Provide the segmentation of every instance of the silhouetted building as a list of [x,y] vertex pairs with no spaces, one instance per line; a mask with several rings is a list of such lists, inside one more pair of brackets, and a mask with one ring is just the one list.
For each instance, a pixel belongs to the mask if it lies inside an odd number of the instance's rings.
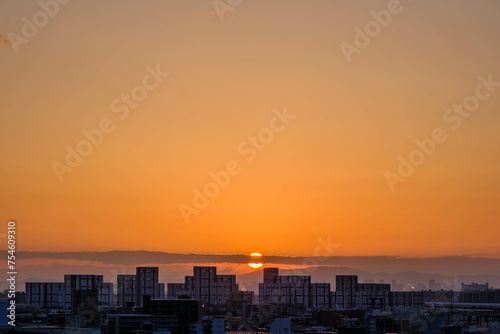
[[69,309],[71,306],[71,298],[73,290],[98,290],[98,305],[112,306],[113,297],[113,283],[103,283],[103,275],[64,275],[64,308]]
[[97,327],[99,326],[99,314],[98,297],[99,293],[97,289],[87,290],[72,290],[71,303],[71,310],[75,325],[80,328]]
[[193,296],[194,291],[189,291],[185,288],[185,284],[183,283],[167,283],[167,299],[178,299],[182,296],[190,298],[194,297]]
[[311,277],[294,275],[285,276],[277,275],[279,273],[278,268],[265,268],[263,272],[264,278],[264,283],[259,283],[259,302],[264,303],[285,304],[302,305],[306,307],[310,307],[310,295]]
[[64,283],[60,282],[26,282],[25,286],[26,292],[26,303],[30,305],[38,306],[44,308],[53,308],[51,309],[63,308],[64,304]]
[[143,296],[151,296],[152,299],[160,299],[160,292],[158,267],[136,267],[136,306],[142,306]]
[[422,307],[424,304],[424,293],[417,291],[396,291],[391,293],[390,302],[391,307]]
[[277,283],[277,279],[279,275],[279,268],[264,268],[263,271],[264,279],[263,283]]
[[113,284],[103,282],[103,275],[64,275],[64,282],[26,282],[26,302],[27,304],[41,307],[55,309],[59,308],[70,309],[72,304],[72,295],[74,290],[96,290],[98,294],[98,305],[107,306],[111,306],[113,301]]
[[330,287],[330,283],[312,283],[310,286],[310,307],[316,309],[327,309],[331,307],[331,303],[330,298],[331,298]]
[[489,284],[488,282],[484,284],[475,283],[467,284],[461,283],[461,291],[485,291],[489,289]]
[[243,291],[239,290],[232,293],[229,300],[229,303],[235,302],[240,303],[245,303],[250,304],[254,302],[254,291]]
[[476,291],[472,290],[467,290],[460,292],[458,301],[464,303],[489,303],[493,304],[496,303],[500,303],[500,289],[487,289],[489,290]]
[[135,304],[137,296],[136,275],[117,275],[117,306],[123,306],[130,305],[131,302]]
[[168,299],[173,298],[181,292],[192,298],[202,301],[206,305],[226,305],[232,293],[238,291],[238,284],[236,284],[236,275],[218,275],[216,267],[205,267],[195,266],[193,270],[193,276],[186,276],[184,285],[169,285]]
[[159,283],[159,298],[161,299],[165,299],[165,283]]
[[376,309],[387,310],[391,307],[395,306],[408,307],[418,307],[423,305],[423,294],[420,292],[391,292],[391,284],[367,283],[358,283],[358,278],[354,275],[336,275],[336,291],[331,293],[332,299],[332,307],[339,309],[357,309],[361,310]]
[[335,293],[332,293],[332,304],[338,308],[343,309],[350,309],[355,308],[355,296],[357,291],[358,281],[358,276],[354,275],[336,275],[336,289]]

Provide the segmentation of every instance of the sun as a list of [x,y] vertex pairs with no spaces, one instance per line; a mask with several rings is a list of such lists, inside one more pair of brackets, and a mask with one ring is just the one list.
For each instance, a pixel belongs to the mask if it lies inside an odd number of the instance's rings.
[[262,258],[262,254],[255,252],[251,254],[250,255],[250,263],[248,263],[249,266],[254,269],[258,269],[262,267],[263,265],[262,261],[261,263]]

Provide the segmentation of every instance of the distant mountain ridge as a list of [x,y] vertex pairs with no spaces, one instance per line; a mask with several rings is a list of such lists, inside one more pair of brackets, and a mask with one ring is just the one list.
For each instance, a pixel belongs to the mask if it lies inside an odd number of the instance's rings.
[[[183,282],[186,275],[191,275],[193,265],[217,265],[219,273],[230,274],[236,274],[241,288],[258,292],[258,283],[262,282],[263,278],[262,270],[251,270],[245,263],[233,262],[224,262],[217,264],[211,262],[191,261],[187,263],[165,264],[153,264],[148,256],[143,257],[142,261],[130,260],[123,261],[131,264],[104,264],[95,258],[92,262],[87,260],[89,253],[76,260],[77,264],[60,263],[60,259],[52,258],[50,264],[31,264],[23,265],[20,261],[18,280],[18,290],[22,291],[26,281],[57,281],[62,282],[65,274],[98,274],[104,276],[105,281],[116,283],[116,276],[120,274],[135,274],[135,267],[139,265],[152,265],[160,267],[160,282]],[[331,284],[331,289],[335,290],[335,275],[358,275],[361,283],[368,279],[378,283],[382,280],[386,283],[390,283],[394,279],[400,284],[406,285],[411,284],[415,286],[420,282],[428,286],[430,279],[434,279],[443,288],[451,288],[458,289],[462,282],[468,284],[472,282],[484,283],[488,282],[491,287],[500,288],[500,274],[463,272],[457,275],[446,271],[449,269],[443,266],[441,272],[437,271],[430,272],[423,270],[405,270],[390,272],[382,269],[372,270],[373,264],[362,269],[362,264],[358,263],[357,267],[337,266],[326,266],[306,267],[299,269],[280,269],[280,275],[310,275],[313,282],[326,282]],[[45,252],[40,258],[40,262],[48,260]],[[266,265],[280,267],[280,262]],[[33,253],[30,262],[37,262]],[[5,289],[7,284],[3,283],[0,288]],[[72,257],[66,254],[65,261]],[[207,258],[213,262],[215,258]],[[123,257],[123,253],[117,253]],[[215,256],[220,259],[221,255]],[[393,270],[398,270],[396,266]]]
[[[262,258],[263,263],[302,266],[309,264],[311,259],[317,259],[322,266],[333,266],[346,267],[374,272],[381,271],[391,273],[409,271],[440,273],[453,276],[458,275],[479,273],[484,274],[500,275],[500,259],[494,258],[458,256],[451,256],[424,258],[387,256],[332,256],[323,257],[289,256],[266,256]],[[105,265],[137,266],[147,264],[165,265],[170,264],[182,264],[225,263],[244,264],[249,262],[249,256],[244,254],[184,254],[163,252],[141,251],[117,251],[95,252],[42,252],[20,251],[18,253],[20,259],[43,259],[64,260],[91,261]]]

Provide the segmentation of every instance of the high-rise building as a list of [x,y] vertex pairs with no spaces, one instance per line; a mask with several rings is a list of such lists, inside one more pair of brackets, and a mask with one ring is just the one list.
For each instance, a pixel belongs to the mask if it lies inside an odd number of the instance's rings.
[[310,286],[310,298],[311,302],[310,303],[310,307],[316,309],[327,309],[331,307],[330,296],[331,296],[330,291],[330,283],[312,283]]
[[165,283],[159,283],[159,296],[160,294],[159,298],[161,299],[165,299]]
[[167,299],[178,299],[185,296],[192,298],[192,297],[186,289],[184,283],[167,283]]
[[390,297],[390,305],[394,307],[420,307],[424,305],[423,292],[413,291],[397,291],[395,292],[391,292]]
[[75,325],[80,328],[98,327],[99,323],[99,314],[98,297],[99,291],[91,289],[82,290],[78,290],[74,289],[76,290],[72,290],[71,309]]
[[214,305],[222,305],[226,304],[231,296],[234,292],[238,291],[238,285],[236,282],[236,275],[216,275],[216,288],[215,297],[215,301]]
[[230,296],[231,301],[243,303],[252,304],[254,301],[254,291],[250,291],[246,290],[246,291],[239,290],[239,291],[234,292],[231,297]]
[[60,282],[26,282],[25,286],[26,288],[26,303],[30,305],[38,306],[44,308],[51,308],[55,309],[64,307],[64,283]]
[[279,276],[279,268],[265,268],[263,272],[264,277],[264,282],[259,284],[259,303],[291,304],[309,307],[310,303],[310,294],[311,276]]
[[279,275],[279,268],[264,268],[263,271],[264,279],[263,283],[277,283],[277,278]]
[[77,291],[96,290],[98,294],[98,305],[107,306],[111,306],[113,302],[113,283],[103,282],[103,275],[64,275],[64,282],[26,282],[26,303],[46,308],[59,308],[70,309],[72,304],[73,291]]
[[131,302],[135,304],[137,296],[136,285],[136,275],[117,275],[117,305],[122,306],[131,305]]
[[136,267],[136,306],[143,306],[143,300],[144,296],[149,296],[153,299],[160,299],[160,289],[159,282],[158,267]]
[[185,276],[185,283],[167,283],[167,299],[188,298],[202,301],[207,306],[217,306],[226,305],[230,299],[238,289],[238,284],[236,284],[236,275],[218,275],[216,267],[200,266],[195,266],[193,269],[193,276]]
[[367,292],[390,292],[390,284],[370,283],[359,283],[358,285],[357,283],[356,291]]
[[335,300],[331,302],[343,309],[350,309],[355,307],[355,296],[357,291],[358,283],[358,276],[354,275],[336,275],[336,289]]
[[356,308],[365,309],[384,309],[390,306],[390,292],[391,284],[374,284],[376,283],[369,284],[363,283],[365,284],[357,284],[357,292],[355,296],[355,304]]
[[64,275],[64,308],[68,309],[71,308],[72,292],[74,290],[98,290],[98,301],[99,305],[112,306],[113,287],[113,283],[107,283],[103,282],[103,275]]
[[100,305],[109,306],[110,306],[114,305],[113,296],[114,292],[113,287],[113,283],[111,282],[103,282],[102,289],[98,290],[99,294],[99,301]]
[[165,299],[165,284],[158,281],[159,275],[159,267],[137,267],[135,275],[130,274],[117,276],[117,305],[124,306],[134,303],[135,306],[142,306],[144,296],[149,296],[153,299]]
[[202,301],[205,305],[223,305],[227,303],[232,293],[238,291],[238,286],[236,283],[236,275],[217,275],[217,271],[216,267],[207,267],[195,266],[193,270],[193,276],[186,276],[184,288],[192,298]]
[[217,272],[216,267],[193,267],[193,283],[194,297],[199,300],[208,305],[215,304],[216,280]]
[[[391,292],[391,284],[369,283],[358,283],[358,276],[350,275],[336,275],[336,291],[332,293],[332,307],[339,309],[388,309],[393,306],[412,307],[417,307],[423,305],[423,294],[416,292]],[[397,283],[393,279],[392,285],[396,287]]]

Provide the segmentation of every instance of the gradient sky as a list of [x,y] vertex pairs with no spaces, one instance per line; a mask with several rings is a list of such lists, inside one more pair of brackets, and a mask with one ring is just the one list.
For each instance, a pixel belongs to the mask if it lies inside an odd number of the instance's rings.
[[[1,172],[0,207],[1,221],[18,220],[18,249],[35,251],[134,250],[231,254],[258,252],[265,254],[311,256],[318,245],[318,238],[328,238],[339,244],[335,255],[387,255],[423,257],[449,255],[500,257],[500,173],[500,87],[455,131],[442,118],[446,110],[475,92],[479,75],[500,80],[500,2],[493,0],[401,0],[403,10],[348,64],[339,46],[343,42],[354,44],[355,28],[373,20],[370,11],[386,9],[388,1],[245,0],[221,21],[210,1],[162,0],[136,1],[73,1],[63,6],[17,54],[5,39],[0,44],[0,108]],[[450,137],[403,183],[391,192],[383,173],[397,170],[399,154],[407,157],[416,148],[414,140],[428,138],[434,128],[443,128]],[[179,203],[191,204],[194,188],[201,188],[211,180],[207,173],[222,170],[231,159],[241,163],[242,172],[187,225],[179,211]],[[84,137],[81,130],[97,128],[106,117],[117,127],[60,183],[51,165],[55,161],[64,163],[67,145],[74,148]],[[111,109],[112,102],[141,83],[148,67],[158,66],[170,75],[123,121]],[[284,108],[297,117],[250,163],[237,150],[239,144],[269,125],[274,110]],[[21,34],[24,16],[30,19],[40,8],[38,1],[0,1],[0,35]]]

